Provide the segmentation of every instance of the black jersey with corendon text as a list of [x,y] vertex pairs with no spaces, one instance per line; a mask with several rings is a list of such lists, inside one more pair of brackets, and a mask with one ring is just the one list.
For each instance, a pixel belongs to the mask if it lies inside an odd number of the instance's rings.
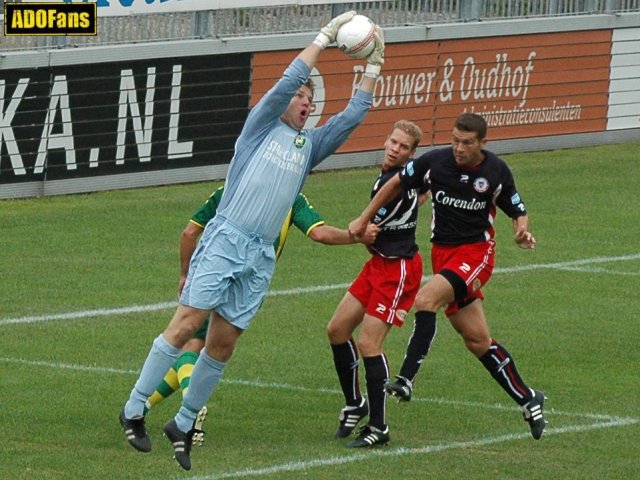
[[494,219],[496,215],[496,206],[512,219],[526,214],[526,208],[517,191],[512,173],[506,163],[492,152],[482,150],[486,157],[478,166],[471,168],[464,168],[457,165],[452,147],[429,151],[408,163],[400,173],[401,184],[406,191],[427,186],[431,191],[432,211],[431,242],[439,244],[456,245],[487,241],[494,238]]
[[[379,225],[381,229],[374,243],[369,247],[372,252],[388,258],[412,258],[418,250],[415,235],[419,208],[418,195],[420,191],[426,192],[428,188],[416,188],[407,189],[400,195],[378,210],[372,221],[375,225]],[[385,183],[399,172],[402,168],[394,168],[386,170],[382,170],[374,183],[371,194],[371,199]]]

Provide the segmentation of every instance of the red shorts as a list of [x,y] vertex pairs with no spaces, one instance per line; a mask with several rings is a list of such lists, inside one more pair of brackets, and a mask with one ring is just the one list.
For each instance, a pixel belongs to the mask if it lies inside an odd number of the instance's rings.
[[431,252],[432,270],[434,274],[439,273],[443,270],[448,270],[456,274],[466,285],[466,296],[461,300],[457,294],[455,301],[448,305],[445,311],[446,316],[451,316],[475,299],[484,299],[481,288],[488,282],[493,272],[495,260],[495,241],[491,241],[460,245],[447,245],[433,244]]
[[422,276],[422,258],[418,252],[412,259],[401,258],[390,259],[375,255],[365,264],[359,275],[350,286],[348,290],[365,308],[366,313],[390,324],[402,327],[406,315],[413,305],[416,296],[421,284]]

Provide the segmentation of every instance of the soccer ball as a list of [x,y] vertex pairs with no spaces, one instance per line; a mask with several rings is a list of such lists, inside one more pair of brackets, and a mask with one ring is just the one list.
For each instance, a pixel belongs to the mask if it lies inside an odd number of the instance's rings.
[[353,58],[365,58],[372,52],[375,46],[374,37],[375,39],[375,25],[371,19],[363,15],[355,15],[350,21],[341,26],[336,37],[337,46],[345,53]]

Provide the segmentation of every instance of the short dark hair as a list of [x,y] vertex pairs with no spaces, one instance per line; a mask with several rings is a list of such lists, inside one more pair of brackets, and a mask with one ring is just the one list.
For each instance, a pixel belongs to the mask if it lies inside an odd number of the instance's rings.
[[476,133],[477,139],[482,140],[487,136],[487,124],[485,120],[481,115],[473,113],[464,113],[458,116],[454,124],[454,127],[461,131]]

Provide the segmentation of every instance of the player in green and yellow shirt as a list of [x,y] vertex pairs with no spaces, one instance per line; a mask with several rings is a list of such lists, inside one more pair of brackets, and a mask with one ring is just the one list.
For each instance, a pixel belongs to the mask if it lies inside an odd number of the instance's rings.
[[[317,242],[329,245],[344,245],[358,243],[370,244],[374,241],[379,229],[373,225],[369,228],[363,238],[358,242],[350,235],[346,229],[340,229],[326,224],[322,215],[312,206],[301,192],[296,198],[280,230],[279,235],[273,244],[278,259],[285,244],[290,229],[293,224],[306,236]],[[180,388],[183,396],[188,388],[192,369],[200,351],[203,348],[209,321],[205,321],[193,338],[183,347],[183,351],[156,390],[147,400],[145,412]],[[190,259],[197,245],[198,240],[206,225],[215,215],[225,187],[219,187],[195,213],[191,218],[181,235],[180,244],[180,271],[179,290],[180,294],[186,280]],[[202,444],[202,436],[193,436],[193,444]]]

